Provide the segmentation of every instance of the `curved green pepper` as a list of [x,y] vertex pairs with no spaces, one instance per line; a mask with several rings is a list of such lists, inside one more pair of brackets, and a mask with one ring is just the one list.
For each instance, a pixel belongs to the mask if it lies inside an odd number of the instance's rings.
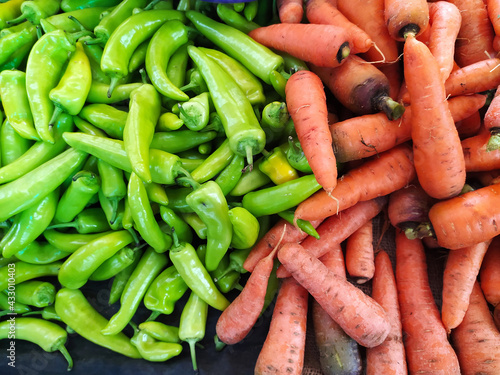
[[147,39],[140,44],[134,51],[130,58],[128,68],[129,74],[138,71],[142,77],[143,83],[149,83],[149,77],[144,72],[145,67],[144,67],[150,39]]
[[22,261],[33,264],[46,264],[54,262],[65,258],[69,256],[72,252],[64,251],[56,247],[49,243],[41,242],[37,241],[33,241],[27,246],[23,249],[19,251],[15,254],[15,257]]
[[98,159],[98,170],[101,177],[101,185],[102,193],[112,204],[114,214],[110,217],[110,222],[115,222],[118,211],[118,203],[127,196],[127,189],[122,170],[111,165],[101,159]]
[[272,182],[270,178],[264,173],[260,170],[259,166],[261,162],[265,159],[263,157],[258,159],[255,163],[254,168],[245,171],[240,178],[233,189],[229,193],[229,195],[234,196],[242,196],[250,192],[266,185]]
[[234,156],[230,163],[219,174],[215,180],[216,183],[220,186],[223,193],[226,197],[231,190],[232,191],[237,184],[242,175],[244,171],[244,167],[245,159],[240,155],[234,155]]
[[294,221],[294,212],[290,210],[286,210],[278,213],[279,216],[284,219],[288,221],[290,224],[295,225],[309,235],[317,239],[321,238],[320,237],[314,226],[310,222],[306,220],[300,219]]
[[[200,72],[198,68],[194,67],[186,71],[186,76],[189,82],[181,87],[180,88],[181,91],[191,91],[197,95],[208,91],[207,85]],[[186,53],[188,48],[191,44],[186,47]]]
[[89,122],[93,125],[103,130],[111,137],[119,139],[123,139],[123,133],[128,116],[128,112],[116,108],[108,104],[100,103],[93,104],[86,104],[79,113],[78,116]]
[[217,13],[220,19],[226,24],[246,34],[255,29],[260,26],[254,22],[250,21],[243,15],[236,11],[227,4],[217,4]]
[[161,114],[155,129],[157,133],[158,132],[169,132],[177,130],[183,126],[183,122],[177,115],[172,112],[165,112]]
[[7,21],[14,19],[21,14],[21,8],[20,10],[21,4],[26,0],[10,0],[0,4],[0,29],[4,29],[8,26]]
[[193,42],[190,41],[185,44],[179,47],[171,56],[168,63],[166,71],[167,76],[173,85],[179,88],[184,85],[189,57],[187,51],[187,46]]
[[207,237],[207,226],[202,220],[199,216],[199,215],[194,212],[190,212],[188,213],[183,213],[182,216],[185,221],[195,232],[199,239],[205,240]]
[[179,335],[179,328],[175,326],[165,324],[160,322],[154,321],[146,321],[139,324],[138,328],[146,333],[150,336],[157,340],[165,342],[177,343],[180,342]]
[[304,173],[308,173],[309,174],[313,172],[299,142],[299,140],[289,135],[288,140],[289,147],[287,148],[286,155],[288,161],[292,167]]
[[33,145],[33,141],[25,138],[20,135],[10,124],[8,120],[5,120],[1,126],[0,133],[0,144],[1,158],[3,165],[8,165],[13,162],[19,158]]
[[161,206],[165,206],[168,205],[168,197],[165,191],[165,189],[163,185],[152,182],[144,185],[146,189],[148,197],[150,201],[150,202],[155,203]]
[[204,92],[191,98],[187,101],[183,103],[178,103],[179,117],[187,128],[194,131],[199,131],[203,129],[208,125],[210,118],[210,96],[208,92]]
[[182,346],[178,343],[172,343],[159,341],[152,337],[145,331],[137,329],[134,335],[131,339],[131,343],[137,348],[142,357],[146,360],[154,362],[163,362],[182,353]]
[[[206,142],[213,140],[217,135],[217,133],[213,131],[199,132],[187,129],[178,129],[180,130],[166,131],[161,131],[157,132],[153,135],[153,139],[150,146],[152,148],[162,150],[171,153],[176,153],[188,150]],[[160,116],[160,122],[162,117],[169,114],[176,116],[170,112],[168,112]]]
[[25,314],[31,312],[31,307],[25,304],[23,304],[16,300],[15,295],[9,296],[7,294],[0,292],[0,317],[5,315],[14,313],[17,314]]
[[96,281],[108,280],[116,275],[132,264],[141,254],[141,252],[128,246],[125,246],[116,253],[101,264],[92,274],[89,278],[89,280]]
[[114,88],[112,95],[108,97],[107,93],[109,89],[109,84],[93,80],[90,89],[89,93],[87,97],[87,102],[93,104],[112,104],[121,102],[129,99],[131,92],[139,87],[144,83],[140,82],[135,82],[119,84]]
[[34,0],[32,1],[26,1],[22,2],[20,7],[21,13],[18,17],[7,21],[7,24],[13,25],[27,20],[35,25],[39,25],[41,20],[53,15],[59,12],[60,8],[61,0]]
[[4,290],[8,288],[12,277],[14,278],[14,282],[16,285],[25,281],[47,276],[57,276],[59,270],[63,263],[59,261],[43,265],[31,264],[20,261],[7,265],[0,268],[0,290]]
[[17,284],[15,290],[15,295],[16,301],[19,301],[20,303],[41,308],[48,306],[53,304],[55,299],[56,290],[55,286],[51,283],[46,281],[34,280],[30,280]]
[[115,6],[120,3],[120,0],[61,0],[61,7],[62,11],[66,12],[70,12],[75,10],[96,7],[111,7]]
[[120,298],[125,287],[131,275],[137,266],[142,256],[140,257],[136,257],[133,263],[120,272],[114,276],[110,290],[109,305],[116,303]]
[[190,227],[183,218],[178,215],[175,211],[170,208],[166,206],[162,205],[160,208],[160,214],[163,220],[168,224],[170,228],[173,228],[181,241],[191,242],[192,238],[192,232]]
[[255,216],[251,214],[248,210],[242,207],[235,207],[229,210],[229,217],[231,221],[233,230],[232,233],[231,245],[230,246],[236,249],[246,249],[252,247],[256,243],[259,233],[260,224]]
[[207,181],[214,177],[225,168],[229,165],[235,154],[232,149],[230,145],[230,141],[227,139],[222,142],[223,143],[202,162],[196,169],[191,172],[191,176],[196,182],[202,183]]
[[94,30],[100,21],[101,14],[109,8],[107,7],[94,7],[90,8],[79,9],[71,11],[55,14],[44,19],[57,28],[63,30],[68,33],[76,32],[82,30],[82,27],[87,30]]
[[78,214],[73,221],[67,223],[53,224],[46,228],[50,230],[61,228],[75,228],[78,233],[82,234],[99,233],[111,230],[110,225],[101,207],[92,207],[85,209]]
[[57,231],[54,229],[48,229],[43,232],[43,236],[49,244],[56,248],[66,252],[71,253],[75,251],[82,246],[93,240],[110,233],[111,232],[103,232],[86,234],[74,233],[66,233]]
[[8,34],[0,38],[0,65],[7,63],[13,54],[22,47],[27,45],[31,46],[37,41],[37,37],[36,26],[31,25],[16,32]]

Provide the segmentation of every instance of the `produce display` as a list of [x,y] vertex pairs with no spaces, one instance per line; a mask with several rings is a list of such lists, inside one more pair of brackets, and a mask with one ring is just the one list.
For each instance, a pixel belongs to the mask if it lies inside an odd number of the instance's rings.
[[0,313],[1,373],[101,373],[298,374],[500,374],[500,143],[500,58],[500,1],[471,0],[428,1],[418,0],[257,0],[240,2],[203,0],[11,0],[0,2]]

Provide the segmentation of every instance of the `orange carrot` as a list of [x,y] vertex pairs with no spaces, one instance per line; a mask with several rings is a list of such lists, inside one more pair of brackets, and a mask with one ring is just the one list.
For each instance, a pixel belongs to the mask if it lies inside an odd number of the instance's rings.
[[340,103],[356,114],[366,114],[379,112],[383,111],[390,120],[397,119],[403,114],[405,107],[395,101],[389,96],[390,84],[387,76],[372,64],[367,62],[357,55],[350,55],[341,66],[333,68],[318,67],[313,64],[310,65],[311,70],[318,75],[325,85],[337,99]]
[[500,303],[500,237],[497,236],[493,238],[484,257],[479,274],[480,284],[482,290],[486,299],[491,305],[496,306]]
[[423,0],[408,0],[404,1],[398,0],[385,0],[385,5],[384,9],[385,19],[389,33],[393,39],[400,41],[404,41],[407,34],[412,34],[416,36],[420,35],[427,27],[429,22],[429,11],[427,1]]
[[500,58],[492,58],[477,62],[461,68],[452,72],[445,83],[446,93],[447,96],[465,95],[482,92],[497,88],[500,83]]
[[425,252],[421,240],[417,239],[409,240],[403,232],[396,230],[396,281],[406,355],[409,373],[416,374],[423,373],[448,375],[461,373],[457,357],[449,341],[429,284]]
[[467,172],[488,171],[495,170],[500,168],[500,150],[496,150],[488,151],[488,143],[490,139],[490,132],[483,129],[479,134],[465,139],[461,141],[462,148],[465,160],[465,165]]
[[258,356],[255,368],[255,375],[272,375],[280,374],[301,375],[303,370],[305,347],[308,302],[308,293],[294,278],[288,278],[283,281],[280,287],[273,312],[268,333],[265,341]]
[[470,295],[474,284],[477,278],[485,254],[491,240],[490,240],[460,249],[449,251],[443,275],[441,318],[448,334],[461,323],[468,308]]
[[[369,115],[363,115],[335,123],[330,125],[330,129],[332,136],[334,151],[337,161],[344,162],[366,158],[381,153],[390,149],[396,145],[403,143],[411,139],[411,106],[407,106],[404,115],[398,120],[390,121],[385,115],[381,113]],[[476,94],[474,95],[465,95],[453,97],[448,100],[449,108],[455,122],[465,119],[471,115],[484,105],[486,99],[485,95]]]
[[348,237],[346,241],[346,253],[345,258],[347,270],[350,276],[355,279],[358,284],[362,284],[372,279],[373,275],[375,271],[373,239],[373,220],[368,220],[367,222]]
[[438,202],[432,206],[429,212],[429,216],[435,235],[440,246],[449,249],[458,249],[476,244],[480,242],[487,241],[500,234],[500,227],[498,224],[500,221],[500,183],[488,186],[462,194],[456,197]]
[[385,374],[402,375],[407,374],[407,366],[403,342],[401,316],[398,301],[396,282],[390,258],[388,254],[383,249],[377,252],[375,260],[375,272],[372,283],[372,298],[380,304],[386,311],[389,317],[391,324],[391,330],[385,341],[380,345],[374,348],[367,349],[366,354],[366,375]]
[[337,181],[337,168],[335,156],[333,151],[331,134],[329,130],[327,103],[322,81],[316,74],[310,71],[302,70],[293,74],[288,80],[285,88],[286,100],[289,113],[293,121],[297,135],[305,155],[318,182],[326,192],[331,192],[336,185]]
[[328,269],[320,260],[312,256],[299,244],[290,243],[283,246],[278,253],[278,259],[300,284],[305,287],[314,298],[332,318],[343,328],[346,333],[361,345],[367,347],[373,347],[381,344],[387,336],[390,330],[390,324],[386,312],[376,301],[349,282]]
[[331,0],[308,0],[306,3],[306,17],[310,23],[319,24],[327,24],[336,25],[347,29],[351,33],[353,46],[357,51],[367,51],[372,47],[373,42],[368,34],[359,27],[347,19],[338,9],[335,4],[335,1]]
[[271,253],[259,261],[246,282],[242,290],[238,295],[222,313],[217,320],[216,331],[218,338],[223,342],[230,345],[238,343],[245,338],[255,324],[261,313],[264,305],[269,278],[274,265],[274,259],[277,248],[277,246]]
[[493,42],[493,49],[498,52],[499,50],[500,52],[500,35],[495,35]]
[[483,121],[480,110],[476,111],[470,116],[459,121],[456,121],[455,124],[460,137],[462,140],[469,137],[476,135],[481,131]]
[[485,299],[478,283],[476,282],[471,293],[469,307],[463,321],[451,334],[451,338],[457,353],[463,375],[494,374],[500,374],[500,334],[495,324]]
[[484,116],[484,128],[491,133],[491,137],[488,142],[487,149],[491,151],[500,149],[500,91],[498,86],[494,96],[492,99]]
[[[387,203],[387,197],[383,196],[369,200],[359,202],[353,206],[342,211],[337,215],[333,215],[327,218],[317,229],[320,239],[309,236],[301,242],[302,246],[313,256],[317,258],[321,257],[333,247],[339,244],[345,240],[363,225],[380,213]],[[291,275],[281,265],[277,271],[277,275],[280,279]]]
[[355,50],[352,45],[348,31],[341,27],[333,25],[317,24],[291,23],[279,23],[261,27],[251,30],[248,35],[258,42],[266,46],[282,51],[286,52],[304,61],[313,63],[318,66],[333,67],[340,65],[349,54],[360,52]]
[[300,23],[302,20],[304,12],[304,7],[303,0],[277,0],[276,4],[278,11],[279,18],[281,23]]
[[486,0],[486,6],[488,14],[489,19],[493,27],[495,35],[496,36],[500,35],[500,19],[498,16],[500,13],[500,1],[496,0]]
[[449,198],[458,194],[464,185],[466,175],[464,158],[460,145],[460,139],[448,106],[444,85],[440,77],[439,67],[434,57],[425,45],[409,35],[406,40],[404,47],[404,72],[406,84],[412,101],[411,134],[413,145],[414,163],[419,182],[423,189],[432,197],[439,199]]
[[339,179],[336,187],[330,195],[323,191],[319,191],[300,203],[295,211],[295,219],[318,220],[326,218],[354,205],[358,202],[372,199],[378,196],[384,196],[407,185],[415,176],[415,170],[413,164],[413,155],[409,144],[402,144],[369,159],[358,167],[350,170]]
[[493,317],[494,323],[498,330],[500,331],[500,305],[496,305],[493,311]]

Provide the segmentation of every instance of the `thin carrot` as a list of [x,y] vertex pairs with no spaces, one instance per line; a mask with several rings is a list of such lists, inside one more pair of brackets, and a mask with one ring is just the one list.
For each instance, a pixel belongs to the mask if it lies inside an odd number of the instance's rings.
[[460,137],[462,140],[478,134],[482,128],[483,120],[481,112],[478,110],[473,113],[472,115],[467,117],[462,120],[455,122],[456,127]]
[[337,99],[340,103],[356,114],[364,114],[375,113],[383,111],[391,121],[401,117],[405,110],[404,106],[394,100],[389,96],[390,88],[390,84],[387,76],[376,67],[356,55],[352,55],[345,59],[343,65],[333,68],[327,68],[310,65],[311,70],[318,75],[325,85]]
[[479,134],[465,139],[461,141],[462,148],[465,160],[465,165],[467,172],[488,171],[496,170],[500,168],[500,150],[496,150],[488,151],[488,143],[490,139],[490,132],[483,129]]
[[335,156],[333,151],[331,134],[329,130],[327,103],[322,81],[316,74],[310,71],[303,70],[295,73],[288,79],[285,89],[286,99],[288,111],[293,121],[297,135],[305,155],[318,182],[326,192],[331,192],[337,184],[337,166]]
[[304,13],[304,7],[303,0],[277,0],[276,4],[278,11],[278,15],[281,23],[299,23],[302,21]]
[[[301,242],[302,246],[313,256],[317,258],[321,257],[333,247],[339,244],[345,240],[368,221],[372,219],[380,213],[387,203],[387,196],[382,196],[369,200],[359,202],[353,206],[342,211],[339,214],[330,216],[318,226],[317,231],[320,236],[319,239],[309,236]],[[280,266],[277,271],[277,275],[280,279],[291,275],[284,267]]]
[[451,338],[457,353],[463,375],[494,374],[500,373],[500,334],[495,324],[485,299],[478,283],[476,282],[471,293],[469,307],[466,313],[463,321],[451,334]]
[[419,35],[426,29],[429,22],[429,11],[427,1],[423,0],[408,0],[404,1],[398,0],[385,0],[384,13],[388,31],[392,38],[399,41],[404,41],[407,34]]
[[[330,129],[332,136],[334,151],[337,161],[344,162],[366,158],[381,153],[390,149],[396,145],[403,143],[411,139],[411,105],[406,108],[402,117],[398,120],[390,121],[385,115],[381,113],[369,115],[361,115],[342,121],[331,124]],[[449,108],[455,122],[462,120],[471,115],[484,105],[486,99],[485,95],[476,94],[474,95],[464,95],[453,97],[448,100]]]
[[408,144],[402,144],[380,154],[376,157],[369,158],[359,167],[351,169],[339,179],[336,187],[330,195],[323,191],[319,191],[300,203],[295,211],[295,219],[318,220],[326,218],[354,205],[358,202],[372,199],[378,196],[386,195],[405,186],[415,178],[415,170],[413,164],[413,154]]
[[443,275],[441,318],[444,325],[448,334],[461,323],[468,308],[470,295],[474,284],[477,278],[483,259],[491,240],[490,240],[460,249],[449,251]]
[[404,72],[406,84],[412,101],[411,134],[413,145],[414,163],[419,182],[423,189],[432,197],[439,199],[449,198],[458,194],[464,185],[466,175],[464,158],[460,145],[460,139],[451,113],[449,109],[444,86],[436,60],[427,47],[410,34],[405,41],[404,50]]
[[500,237],[497,236],[493,238],[484,257],[479,274],[480,285],[486,299],[491,305],[496,306],[500,303]]
[[327,24],[336,25],[347,29],[352,35],[352,41],[354,49],[360,51],[367,51],[372,47],[373,42],[368,34],[362,29],[347,19],[339,10],[333,0],[308,0],[306,3],[306,15],[307,19],[310,23],[321,24]]
[[278,259],[300,284],[304,286],[314,298],[332,318],[343,328],[346,333],[361,345],[367,347],[373,347],[381,344],[389,334],[390,324],[385,310],[372,298],[345,279],[331,271],[318,259],[312,256],[299,244],[289,244],[283,246],[278,253]]
[[372,282],[372,297],[376,301],[384,308],[388,315],[391,323],[391,330],[385,341],[377,347],[367,349],[366,354],[366,375],[385,374],[402,375],[407,374],[407,366],[403,341],[401,317],[398,300],[396,282],[394,273],[389,255],[383,250],[379,250],[375,258],[375,273]]
[[373,221],[369,219],[366,223],[348,237],[346,241],[346,253],[345,257],[346,267],[349,275],[356,280],[357,284],[362,284],[372,279],[375,271],[373,237]]
[[426,373],[449,375],[454,374],[460,374],[460,369],[457,357],[448,340],[447,334],[442,322],[439,311],[430,288],[427,270],[426,256],[421,240],[417,239],[409,240],[403,232],[396,230],[396,281],[406,355],[409,372],[413,374]]
[[435,203],[429,211],[429,218],[439,245],[448,249],[458,249],[491,239],[500,234],[500,227],[498,224],[500,221],[500,183],[498,183],[465,193],[453,198]]
[[488,130],[491,134],[488,144],[487,149],[491,151],[494,150],[500,149],[500,91],[498,86],[495,93],[485,114],[484,115],[484,128]]
[[294,375],[301,375],[304,362],[308,301],[308,292],[293,278],[288,278],[283,281],[280,287],[274,308],[268,333],[265,341],[258,356],[255,368],[255,375],[287,374]]
[[453,71],[445,82],[446,95],[449,96],[465,95],[483,92],[486,91],[497,88],[500,83],[500,58],[492,58],[477,62]]
[[286,52],[304,61],[313,63],[318,66],[333,67],[340,65],[350,53],[358,53],[353,48],[348,31],[339,26],[319,24],[289,23],[279,23],[261,27],[251,30],[248,35],[258,42],[266,46],[282,51]]

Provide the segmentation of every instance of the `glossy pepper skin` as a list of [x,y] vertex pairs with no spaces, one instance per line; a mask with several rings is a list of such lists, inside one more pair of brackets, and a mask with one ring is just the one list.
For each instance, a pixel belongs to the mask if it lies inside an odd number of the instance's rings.
[[78,114],[78,116],[104,131],[111,137],[119,139],[123,139],[123,133],[128,116],[128,112],[114,107],[108,104],[102,103],[86,104]]
[[[57,276],[59,270],[63,263],[59,261],[47,264],[42,265],[38,265],[26,263],[21,261],[19,261],[14,264],[16,269],[14,278],[16,284],[21,283],[25,281],[47,276]],[[6,265],[0,268],[0,290],[4,290],[8,288],[9,271],[10,267]]]
[[69,33],[80,31],[84,28],[84,29],[92,31],[100,21],[101,14],[109,7],[94,7],[90,8],[79,9],[67,12],[55,14],[44,19],[55,27]]
[[37,41],[37,36],[36,27],[32,25],[15,32],[6,35],[0,38],[0,65],[6,64],[14,53],[25,46],[31,46]]
[[287,159],[286,155],[280,147],[275,147],[272,152],[266,153],[263,161],[258,165],[259,169],[269,177],[274,184],[279,185],[292,180],[299,178],[297,171],[291,166]]
[[118,212],[118,203],[127,196],[127,187],[122,170],[111,165],[99,158],[97,163],[99,174],[101,178],[101,184],[102,194],[112,203],[114,214],[110,217],[110,222],[115,222]]
[[11,0],[0,4],[0,29],[4,29],[9,26],[6,21],[12,20],[18,17],[21,13],[21,8],[20,10],[21,5],[25,0]]
[[25,1],[20,5],[21,15],[14,19],[7,21],[7,23],[13,25],[27,20],[35,25],[39,25],[41,20],[53,15],[59,12],[60,8],[61,0],[34,0],[32,1]]
[[14,128],[10,124],[8,120],[5,120],[1,126],[0,133],[0,147],[2,163],[5,165],[8,165],[16,160],[24,154],[32,145],[33,141],[25,138],[18,134]]
[[24,262],[32,264],[46,264],[54,262],[65,258],[69,256],[71,252],[64,251],[58,248],[47,242],[33,241],[27,246],[15,254],[16,258]]
[[211,111],[210,95],[206,92],[203,93],[191,98],[187,101],[183,103],[178,103],[179,117],[187,128],[194,131],[199,131],[203,129],[208,125],[210,118],[209,116]]
[[55,302],[55,308],[57,315],[59,315],[63,322],[74,329],[76,333],[88,340],[98,345],[109,349],[131,358],[141,358],[140,354],[135,347],[131,345],[129,337],[120,332],[115,335],[110,336],[102,335],[101,330],[107,325],[108,320],[95,310],[83,294],[79,289],[74,289],[62,288],[57,292]]
[[179,343],[174,343],[159,341],[151,336],[150,336],[148,332],[140,329],[136,329],[134,335],[131,339],[131,343],[136,347],[143,358],[148,361],[157,362],[163,362],[180,354],[183,348]]
[[88,234],[99,233],[107,231],[111,229],[106,217],[103,211],[100,207],[91,207],[85,209],[78,214],[76,216],[74,220],[70,222],[57,224],[52,224],[46,229],[52,230],[60,228],[74,228],[80,234]]
[[139,324],[138,329],[145,331],[149,335],[155,339],[160,341],[167,342],[176,343],[180,342],[179,335],[179,328],[175,326],[169,325],[156,321],[146,321]]
[[142,256],[141,253],[141,257],[137,257],[132,264],[127,267],[114,276],[110,290],[109,302],[107,303],[110,305],[116,303],[120,298],[131,275],[137,266]]
[[216,150],[215,150],[196,168],[191,172],[191,176],[196,182],[202,183],[207,181],[214,177],[226,167],[230,163],[233,158],[235,154],[231,148],[229,139],[225,139]]
[[[151,142],[151,148],[162,150],[171,153],[176,153],[188,150],[206,142],[208,142],[216,138],[217,133],[213,131],[206,131],[200,132],[187,129],[178,129],[180,130],[166,131],[156,131]],[[165,112],[160,118],[164,117],[169,114],[176,116],[176,115],[170,112]],[[182,127],[183,122],[179,119]]]
[[51,283],[46,281],[36,280],[29,280],[16,285],[15,296],[16,294],[16,301],[31,306],[42,308],[53,304],[55,298],[56,290],[55,286]]
[[10,299],[7,294],[2,292],[0,295],[0,317],[9,314],[7,313],[25,314],[31,311],[31,307],[25,304],[20,303],[20,302],[15,300],[15,296],[10,296]]
[[75,251],[80,247],[97,238],[110,233],[111,232],[103,232],[87,234],[74,233],[70,233],[60,232],[54,229],[53,229],[43,231],[43,236],[48,243],[56,248],[66,252],[71,253]]
[[117,5],[121,0],[93,0],[87,1],[89,0],[61,0],[61,9],[65,12],[69,12],[80,9],[95,7],[112,7]]
[[259,222],[255,216],[251,214],[248,210],[242,207],[234,207],[229,210],[229,217],[233,228],[232,232],[231,247],[235,249],[244,249],[252,247],[257,240],[259,233],[260,226]]
[[220,187],[224,195],[227,196],[229,193],[237,184],[244,172],[245,160],[241,155],[234,155],[231,161],[219,174],[216,178],[215,181]]
[[97,281],[106,280],[110,279],[130,265],[141,255],[141,251],[140,251],[129,246],[125,246],[116,253],[101,264],[92,274],[89,278],[89,280]]
[[246,19],[246,17],[228,4],[218,4],[216,9],[219,17],[224,23],[245,33],[245,34],[260,26],[255,23]]

